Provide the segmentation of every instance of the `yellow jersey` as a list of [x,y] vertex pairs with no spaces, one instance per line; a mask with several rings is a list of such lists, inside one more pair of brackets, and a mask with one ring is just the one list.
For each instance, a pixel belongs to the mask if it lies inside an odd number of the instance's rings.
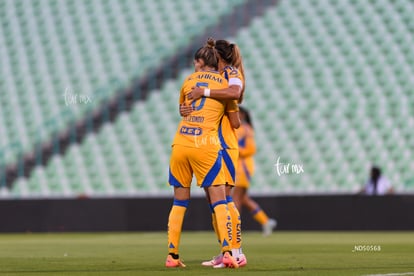
[[[224,115],[222,121],[220,125],[219,134],[220,139],[223,149],[238,149],[238,143],[236,134],[235,130],[231,125],[228,117]],[[223,70],[222,74],[227,81],[229,86],[232,85],[240,85],[243,89],[244,78],[240,71],[230,66],[226,66]],[[226,107],[226,112],[235,112],[239,110],[238,108],[237,99],[232,101],[228,101]]]
[[183,117],[178,126],[176,134],[174,139],[172,145],[181,145],[196,148],[220,149],[220,141],[218,137],[218,130],[220,122],[224,114],[225,108],[225,102],[211,98],[203,97],[195,101],[188,100],[187,95],[191,92],[192,88],[197,86],[212,89],[222,89],[228,87],[228,81],[216,71],[202,71],[192,73],[184,82],[181,88],[179,102],[180,104],[184,103],[193,105],[194,110],[189,116]]
[[239,148],[239,155],[237,168],[236,173],[236,186],[248,188],[250,183],[251,178],[253,175],[255,170],[254,161],[254,156],[256,152],[256,146],[254,136],[254,132],[250,125],[244,122],[236,131],[237,133]]
[[244,122],[243,121],[241,125],[236,131],[238,140],[239,150],[239,159],[243,159],[252,158],[253,156],[256,152],[256,146],[254,138],[254,131],[250,125]]

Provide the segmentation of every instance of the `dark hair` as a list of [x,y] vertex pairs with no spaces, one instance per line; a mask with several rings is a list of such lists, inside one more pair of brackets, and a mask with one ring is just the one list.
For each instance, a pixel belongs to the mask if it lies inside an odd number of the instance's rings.
[[230,65],[238,69],[243,76],[243,86],[241,95],[239,101],[239,103],[241,103],[243,99],[244,89],[245,91],[244,69],[243,62],[240,50],[237,44],[231,43],[229,41],[225,40],[218,40],[217,39],[215,48],[216,48],[218,53],[220,57],[225,63]]
[[252,129],[253,127],[253,125],[251,117],[249,110],[241,106],[239,106],[239,109],[240,113],[244,114],[245,118],[245,121],[249,124]]
[[381,176],[381,170],[380,168],[376,166],[372,166],[371,170],[371,174],[370,178],[372,182],[374,191],[374,194],[377,194],[378,188],[378,183]]
[[380,177],[382,173],[380,168],[377,166],[372,166],[371,169],[371,174],[372,178],[378,178]]
[[217,70],[218,68],[218,59],[219,59],[217,51],[215,48],[215,41],[214,39],[210,37],[207,41],[205,45],[197,50],[194,56],[195,61],[196,60],[200,59],[204,61],[205,66],[213,67],[213,68]]

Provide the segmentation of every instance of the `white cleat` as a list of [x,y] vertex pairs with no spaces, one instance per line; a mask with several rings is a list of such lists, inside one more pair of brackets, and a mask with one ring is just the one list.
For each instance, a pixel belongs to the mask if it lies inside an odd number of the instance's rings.
[[263,235],[266,236],[268,236],[272,234],[273,230],[277,225],[277,221],[274,219],[269,219],[267,223],[266,224],[262,226],[263,231]]
[[211,260],[202,262],[202,265],[205,266],[214,266],[212,267],[222,264],[223,256],[224,255],[220,254],[218,255],[213,257]]

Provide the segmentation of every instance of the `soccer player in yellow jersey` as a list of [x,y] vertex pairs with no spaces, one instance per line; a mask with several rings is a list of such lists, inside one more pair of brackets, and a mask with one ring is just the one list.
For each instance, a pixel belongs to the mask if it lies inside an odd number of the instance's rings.
[[214,44],[214,40],[209,39],[206,45],[198,50],[195,55],[194,62],[196,72],[192,74],[185,80],[180,93],[180,104],[186,103],[191,104],[194,110],[191,115],[183,117],[179,125],[173,142],[170,163],[169,184],[174,187],[174,199],[168,221],[168,254],[166,262],[166,267],[185,267],[179,257],[179,246],[184,215],[189,203],[191,182],[194,173],[197,180],[197,185],[204,188],[210,201],[216,217],[216,225],[225,267],[238,267],[238,262],[232,257],[231,230],[231,222],[225,194],[225,181],[224,172],[221,168],[222,162],[221,146],[218,137],[218,128],[224,113],[224,101],[204,97],[196,101],[188,101],[187,97],[193,86],[200,86],[210,89],[220,89],[228,86],[227,80],[217,72],[218,66],[218,56]]
[[[188,97],[189,99],[196,100],[203,96],[216,99],[229,101],[232,106],[242,101],[245,81],[243,76],[244,72],[242,60],[240,51],[237,45],[224,40],[216,40],[216,48],[219,54],[219,67],[220,73],[229,81],[229,87],[222,89],[208,89],[196,87],[192,90]],[[239,212],[235,205],[231,196],[231,190],[235,183],[235,179],[238,154],[238,146],[236,134],[234,129],[235,125],[230,122],[229,118],[226,114],[232,114],[228,111],[223,117],[219,130],[219,135],[222,148],[223,159],[225,164],[226,184],[226,189],[227,201],[232,220],[233,251],[233,255],[238,262],[239,266],[246,266],[247,260],[241,249],[241,221]],[[219,254],[211,260],[201,263],[206,266],[223,267],[222,260],[222,254]],[[213,227],[218,237],[215,222],[215,214],[212,210]],[[192,110],[185,110],[185,115]]]
[[256,221],[262,225],[263,233],[266,236],[271,234],[274,227],[276,227],[276,220],[269,218],[257,202],[250,198],[248,191],[251,179],[254,173],[254,156],[256,152],[256,143],[255,143],[253,126],[250,114],[248,110],[240,106],[240,112],[241,126],[236,131],[238,139],[239,151],[238,167],[236,171],[236,185],[233,191],[233,199],[240,213],[244,205],[251,213]]

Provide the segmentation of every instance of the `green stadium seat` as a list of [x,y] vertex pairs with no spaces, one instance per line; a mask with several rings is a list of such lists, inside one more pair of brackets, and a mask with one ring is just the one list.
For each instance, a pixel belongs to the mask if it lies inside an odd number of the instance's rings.
[[[18,103],[21,110],[13,108],[12,112],[4,112],[12,117],[18,111],[23,118],[22,128],[46,129],[44,139],[48,138],[55,129],[46,128],[43,124],[54,117],[59,122],[58,129],[64,129],[73,117],[80,118],[88,110],[99,104],[101,99],[110,97],[115,91],[110,82],[109,78],[114,76],[122,81],[117,84],[115,88],[126,87],[128,80],[138,76],[150,68],[158,65],[162,58],[170,55],[190,41],[190,37],[216,21],[218,16],[230,12],[231,8],[245,1],[233,1],[224,6],[219,4],[218,0],[205,3],[206,8],[214,7],[217,17],[201,23],[199,19],[205,10],[192,10],[193,16],[179,16],[188,5],[187,1],[181,0],[169,5],[175,8],[176,12],[152,1],[132,1],[115,3],[103,2],[68,2],[61,5],[48,1],[32,1],[28,3],[18,0],[5,5],[12,5],[13,9],[1,9],[3,21],[11,23],[5,24],[0,39],[5,48],[0,54],[5,74],[0,75],[0,83],[7,96],[3,97],[4,106],[14,107],[14,103]],[[65,90],[68,85],[76,93],[86,93],[94,99],[89,106],[68,107],[63,99]],[[169,22],[175,29],[173,38],[169,37],[170,30],[165,28],[164,22]],[[29,131],[28,144],[34,145],[34,131]],[[195,33],[186,32],[196,21],[198,28]],[[109,93],[101,94],[102,87],[110,87]],[[73,113],[70,117],[62,116],[69,108]],[[11,135],[9,141],[19,141],[18,135]],[[147,44],[145,38],[151,38],[152,44]],[[37,102],[30,101],[34,94]],[[13,129],[13,125],[6,124],[8,129]],[[140,70],[138,75],[135,69],[139,66]],[[185,21],[175,21],[183,17]],[[158,15],[162,16],[163,20],[159,20]],[[164,43],[171,40],[175,43]],[[70,15],[64,18],[62,14]],[[140,17],[148,20],[141,21]]]
[[[281,1],[237,33],[234,39],[241,47],[245,65],[247,86],[244,105],[252,110],[257,142],[256,173],[251,187],[253,192],[265,194],[280,193],[355,193],[366,179],[370,163],[377,162],[382,166],[398,192],[413,191],[411,168],[407,167],[414,154],[409,145],[413,144],[411,130],[414,126],[409,107],[414,104],[413,83],[410,79],[414,66],[410,33],[414,9],[408,0],[384,1],[295,1]],[[5,76],[0,76],[0,88],[11,87],[10,91],[17,95],[13,100],[0,99],[5,109],[0,112],[9,145],[21,138],[21,133],[13,128],[15,101],[21,109],[22,120],[33,124],[22,130],[29,142],[36,138],[36,126],[49,125],[41,136],[44,140],[52,130],[62,129],[71,118],[82,116],[88,107],[73,108],[67,116],[56,116],[68,109],[61,97],[52,94],[70,83],[74,91],[87,86],[97,103],[113,95],[115,89],[123,86],[132,76],[139,76],[188,43],[192,38],[244,0],[222,3],[217,0],[205,2],[171,1],[162,6],[158,1],[129,1],[112,4],[106,2],[66,3],[62,6],[50,2],[47,17],[39,0],[30,3],[35,15],[34,20],[26,16],[25,5],[17,1],[17,14],[22,23],[22,40],[28,43],[23,46],[34,75],[31,80],[15,77],[23,66],[15,50],[10,53]],[[170,145],[180,118],[178,112],[178,94],[183,79],[192,69],[183,71],[176,80],[166,81],[158,91],[152,91],[146,101],[136,103],[130,112],[124,114],[62,156],[56,158],[45,168],[40,168],[27,180],[19,180],[11,194],[28,194],[33,193],[74,195],[79,193],[120,195],[146,193],[168,193],[172,190],[167,186]],[[273,165],[278,155],[286,162],[303,162],[305,174],[278,176]],[[16,30],[9,28],[0,39],[8,48],[17,48]],[[28,93],[16,93],[24,88],[26,82],[34,84],[39,93],[34,106]],[[36,23],[40,33],[40,46],[32,42],[28,25]],[[6,162],[14,159],[23,146],[19,145],[16,149],[9,147],[4,154]],[[217,12],[213,20],[201,20],[211,7]],[[71,12],[70,24],[58,15],[65,11]],[[78,161],[85,167],[81,175],[77,170]],[[64,56],[56,60],[56,48],[60,49]],[[7,13],[0,8],[0,15],[7,17]],[[149,48],[144,41],[152,41],[153,45]],[[48,39],[55,31],[59,37]],[[45,179],[45,185],[35,185]]]

